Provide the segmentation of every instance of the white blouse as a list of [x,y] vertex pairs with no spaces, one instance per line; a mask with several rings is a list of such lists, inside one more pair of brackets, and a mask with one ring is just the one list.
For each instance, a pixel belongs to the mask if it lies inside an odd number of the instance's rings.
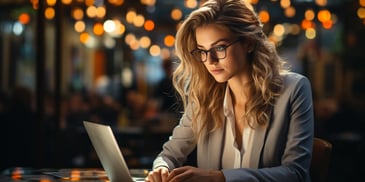
[[250,152],[251,152],[252,144],[254,134],[254,130],[249,126],[245,126],[242,133],[242,148],[240,149],[237,144],[235,140],[236,133],[235,132],[235,117],[232,102],[232,98],[230,94],[229,87],[227,86],[223,105],[224,113],[226,121],[224,143],[222,159],[222,168],[225,169],[248,167],[249,161]]

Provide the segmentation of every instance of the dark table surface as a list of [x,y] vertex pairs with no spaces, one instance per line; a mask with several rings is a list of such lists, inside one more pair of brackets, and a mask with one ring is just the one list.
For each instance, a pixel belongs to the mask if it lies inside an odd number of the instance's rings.
[[[0,182],[54,182],[63,181],[61,182],[69,181],[102,182],[109,181],[107,175],[103,169],[95,168],[81,168],[59,169],[47,169],[49,168],[41,169],[37,169],[18,167],[9,168],[2,171],[0,175]],[[131,169],[130,171],[131,175],[135,177],[144,178],[149,170],[143,169]]]

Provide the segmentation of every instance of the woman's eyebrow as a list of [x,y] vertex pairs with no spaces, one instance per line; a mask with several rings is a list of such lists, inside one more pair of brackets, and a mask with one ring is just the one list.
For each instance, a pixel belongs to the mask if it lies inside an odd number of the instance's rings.
[[[226,38],[222,38],[220,39],[219,39],[216,41],[212,43],[211,44],[210,46],[212,47],[220,43],[221,42],[227,42],[230,40]],[[200,48],[206,48],[204,46],[197,44],[197,47]]]

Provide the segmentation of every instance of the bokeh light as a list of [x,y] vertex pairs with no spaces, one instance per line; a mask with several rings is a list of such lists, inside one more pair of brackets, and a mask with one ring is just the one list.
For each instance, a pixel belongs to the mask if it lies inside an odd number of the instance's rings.
[[165,36],[164,40],[164,44],[169,47],[170,47],[174,46],[175,38],[173,35],[168,35],[166,36]]
[[295,16],[296,14],[296,10],[293,6],[289,6],[291,7],[285,8],[284,12],[285,16],[291,18]]
[[182,17],[182,11],[180,9],[176,8],[172,10],[170,15],[172,19],[176,21],[181,19]]
[[161,52],[161,48],[157,45],[152,45],[149,50],[150,55],[153,56],[159,56]]
[[56,2],[56,0],[46,0],[47,5],[50,6],[55,6]]
[[18,18],[18,21],[22,24],[24,25],[29,23],[30,21],[30,15],[27,13],[21,13]]
[[50,7],[47,7],[49,8],[46,8],[44,14],[45,12],[45,18],[49,20],[53,19],[55,16],[55,12],[54,8]]
[[136,16],[133,21],[134,26],[138,27],[142,27],[144,25],[145,21],[145,19],[143,15],[140,14]]
[[116,27],[116,25],[114,21],[112,20],[106,20],[103,25],[103,27],[104,31],[110,33],[115,31]]
[[197,0],[184,0],[184,3],[185,7],[192,9],[197,7],[198,5],[198,4]]
[[306,20],[312,21],[315,17],[315,13],[312,9],[308,9],[305,11],[305,15],[304,15]]
[[85,44],[89,39],[89,34],[86,32],[84,32],[80,34],[79,38],[81,43]]
[[104,31],[104,29],[103,24],[98,22],[99,23],[95,23],[93,27],[93,33],[98,36],[99,36],[103,35]]
[[68,5],[72,3],[72,0],[61,0],[62,4]]
[[86,28],[85,22],[80,20],[80,21],[75,22],[74,27],[75,31],[81,33],[79,32],[84,32]]
[[155,26],[155,25],[154,21],[150,20],[146,20],[144,24],[144,28],[145,30],[150,31],[154,30]]
[[331,20],[331,14],[329,10],[320,10],[317,15],[318,20],[321,22],[325,22]]
[[147,36],[142,36],[140,39],[140,46],[143,48],[148,48],[151,44],[151,39]]
[[132,10],[129,10],[126,15],[126,21],[130,24],[132,24],[136,16],[137,16],[136,11]]
[[305,32],[305,34],[306,38],[310,39],[314,39],[316,36],[316,30],[313,28],[308,28]]
[[117,6],[120,6],[124,4],[124,0],[108,0],[109,3]]
[[270,13],[269,15],[268,11],[264,10],[261,10],[258,15],[259,15],[259,17],[262,23],[266,23],[269,22],[270,18]]
[[96,17],[97,13],[97,8],[94,6],[90,6],[86,9],[86,13],[88,17],[92,18]]

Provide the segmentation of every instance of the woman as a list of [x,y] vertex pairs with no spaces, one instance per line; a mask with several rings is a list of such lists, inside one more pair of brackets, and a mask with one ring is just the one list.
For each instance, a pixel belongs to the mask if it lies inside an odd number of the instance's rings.
[[[279,181],[310,181],[309,170],[311,157],[313,134],[313,113],[310,83],[306,77],[284,70],[283,61],[278,55],[274,47],[267,39],[262,30],[262,26],[252,7],[242,0],[210,0],[189,15],[178,31],[176,37],[176,52],[181,62],[175,71],[173,76],[174,86],[181,96],[184,104],[184,113],[179,124],[174,130],[172,136],[163,146],[163,150],[154,161],[153,170],[146,176],[146,181]],[[197,167],[183,166],[187,156],[197,147]]]

